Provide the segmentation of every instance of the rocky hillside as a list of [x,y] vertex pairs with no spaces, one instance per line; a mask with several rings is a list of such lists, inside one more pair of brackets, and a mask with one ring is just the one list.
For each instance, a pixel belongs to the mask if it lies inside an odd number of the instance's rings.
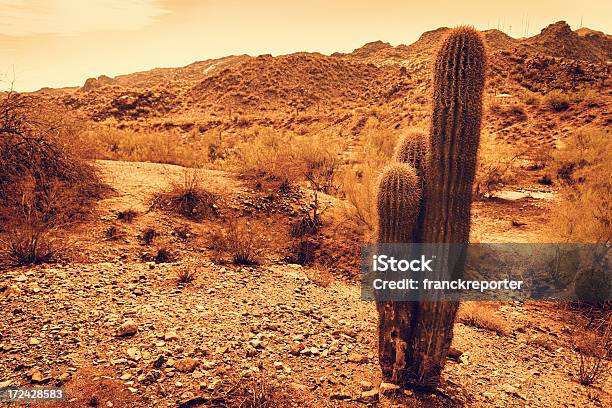
[[[380,41],[369,43],[349,53],[335,53],[329,56],[316,53],[299,53],[274,57],[267,55],[253,57],[244,55],[197,62],[181,68],[161,68],[111,78],[103,75],[98,78],[89,78],[81,88],[43,89],[35,94],[67,107],[92,122],[145,131],[174,129],[204,132],[214,127],[231,132],[257,125],[294,130],[298,127],[326,127],[338,125],[352,130],[371,116],[375,116],[389,128],[399,128],[422,125],[426,119],[431,62],[435,52],[449,28],[441,28],[424,33],[414,44],[393,46]],[[554,90],[569,93],[590,89],[599,94],[600,105],[607,106],[609,96],[612,53],[612,38],[608,35],[584,28],[573,32],[566,22],[558,22],[543,29],[541,33],[531,38],[515,39],[497,30],[483,31],[490,53],[490,65],[487,104],[500,93],[522,99],[531,94],[544,95]],[[609,109],[600,106],[575,106],[576,112],[569,117],[570,126],[579,127],[586,122],[573,120],[588,111],[594,121],[603,126],[610,123]],[[487,122],[490,132],[495,132],[508,125],[504,118],[493,118]],[[533,112],[536,117],[546,116],[546,112]]]

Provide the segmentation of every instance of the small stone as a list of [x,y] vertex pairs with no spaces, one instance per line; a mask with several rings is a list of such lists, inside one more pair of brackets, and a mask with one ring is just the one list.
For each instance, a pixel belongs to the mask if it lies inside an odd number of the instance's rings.
[[111,401],[107,401],[106,403],[106,407],[111,408],[114,406],[112,402]]
[[135,361],[136,361],[140,360],[141,356],[141,353],[139,349],[135,347],[129,347],[126,351],[127,354],[129,358]]
[[256,349],[264,349],[265,347],[262,341],[260,340],[254,339],[249,342],[250,345]]
[[386,383],[384,382],[380,384],[379,389],[380,393],[384,395],[387,395],[392,394],[399,390],[400,388],[398,385],[390,383]]
[[197,370],[196,370],[192,372],[192,378],[197,379],[199,379],[203,377],[204,375],[201,371]]
[[178,336],[176,332],[174,331],[169,331],[164,334],[164,340],[167,341],[174,340],[178,339]]
[[29,342],[30,345],[38,345],[42,342],[36,338],[32,337],[33,338],[30,338],[28,342]]
[[274,368],[278,370],[280,370],[284,369],[284,366],[282,362],[278,361],[276,362],[274,362]]
[[301,351],[305,348],[303,344],[299,343],[295,343],[290,346],[289,353],[293,355],[299,355]]
[[21,274],[17,277],[13,279],[17,282],[27,282],[28,279],[26,275],[25,274]]
[[[64,372],[56,378],[58,381],[62,382],[62,383],[67,381],[71,378],[71,374],[67,372]],[[2,388],[1,385],[0,388]]]
[[130,320],[125,321],[118,329],[116,333],[117,338],[118,337],[122,337],[131,336],[136,334],[138,330],[138,327],[134,321],[130,319]]
[[120,380],[126,381],[131,379],[133,377],[132,374],[128,373],[124,373],[120,378]]
[[379,391],[375,389],[370,389],[372,390],[363,391],[361,394],[361,400],[365,403],[373,403],[377,401],[379,397]]
[[42,374],[39,369],[33,369],[30,374],[30,378],[32,382],[42,382],[44,378]]
[[368,359],[367,356],[356,353],[351,353],[350,355],[349,353],[348,359],[350,362],[358,364],[367,363]]
[[309,349],[310,353],[310,354],[314,355],[318,355],[320,354],[320,350],[316,347],[312,347]]
[[367,391],[372,389],[373,387],[372,383],[371,383],[368,381],[360,381],[359,384],[362,390]]
[[330,394],[330,399],[333,400],[338,400],[342,401],[345,400],[349,400],[352,398],[350,394],[348,392],[340,390],[341,391],[335,391]]
[[185,358],[175,362],[174,367],[175,367],[177,371],[184,372],[190,372],[194,370],[198,364],[198,360],[197,360],[193,358]]

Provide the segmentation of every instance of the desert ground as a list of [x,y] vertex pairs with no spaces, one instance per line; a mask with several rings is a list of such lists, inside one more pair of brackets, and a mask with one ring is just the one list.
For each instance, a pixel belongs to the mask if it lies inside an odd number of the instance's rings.
[[[461,306],[441,386],[436,390],[399,390],[382,380],[377,353],[377,315],[375,303],[360,300],[359,253],[362,244],[372,241],[371,184],[400,136],[413,128],[428,128],[432,59],[448,28],[427,32],[415,44],[395,46],[376,41],[347,54],[300,53],[284,56],[236,56],[198,62],[182,68],[156,70],[115,77],[90,78],[81,88],[45,89],[24,96],[69,113],[78,132],[77,153],[91,163],[105,189],[78,220],[46,231],[44,236],[57,247],[56,256],[28,265],[16,265],[5,258],[0,277],[0,386],[66,386],[68,400],[56,406],[145,407],[195,406],[236,407],[333,406],[430,407],[612,407],[612,379],[607,371],[592,385],[581,384],[579,338],[583,338],[595,313],[598,320],[609,318],[609,310],[589,311],[575,305],[536,301],[472,302]],[[563,214],[585,223],[590,209],[578,200],[568,205],[573,180],[584,184],[604,167],[606,149],[596,154],[572,151],[578,134],[609,147],[612,41],[609,35],[586,29],[575,31],[559,21],[532,38],[516,40],[494,29],[483,32],[489,55],[481,147],[472,216],[471,242],[528,243],[561,242]],[[305,151],[333,161],[332,179],[314,180],[291,166]],[[177,191],[194,193],[200,201],[187,213],[172,200]],[[586,160],[586,164],[563,168],[564,151]],[[15,235],[8,222],[0,231],[4,243]]]

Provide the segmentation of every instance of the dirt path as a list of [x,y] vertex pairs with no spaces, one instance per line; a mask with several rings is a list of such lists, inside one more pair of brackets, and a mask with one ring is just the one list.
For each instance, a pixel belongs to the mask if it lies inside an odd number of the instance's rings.
[[[68,390],[82,390],[82,379],[124,391],[102,393],[101,406],[171,406],[199,395],[210,395],[241,376],[255,376],[264,371],[269,381],[283,383],[284,392],[303,400],[295,406],[363,406],[361,392],[381,383],[376,354],[376,314],[374,304],[360,300],[358,286],[337,281],[324,288],[308,278],[311,271],[298,265],[268,262],[258,268],[214,264],[198,240],[182,244],[172,234],[177,222],[163,213],[148,210],[150,195],[184,175],[181,167],[144,163],[102,162],[103,175],[118,193],[100,203],[97,219],[74,230],[74,239],[80,243],[84,262],[11,270],[0,276],[0,287],[6,288],[0,295],[0,382],[5,385],[56,384],[68,381]],[[458,361],[446,364],[444,393],[451,397],[408,394],[398,399],[380,396],[379,406],[403,405],[420,407],[467,406],[549,407],[554,406],[611,406],[609,390],[579,386],[574,374],[570,330],[554,307],[540,304],[507,303],[494,312],[505,321],[507,336],[457,323],[454,346],[464,353]],[[539,200],[518,203],[494,203],[499,218],[488,204],[475,207],[475,236],[484,239],[536,241],[542,223]],[[173,244],[180,256],[176,262],[158,264],[140,261],[141,252],[149,250],[137,243],[137,233],[154,224],[167,244]],[[118,242],[99,239],[103,231],[116,221],[116,212],[132,207],[141,213],[131,224],[123,225],[127,238]],[[203,180],[208,188],[222,193],[248,191],[243,183],[223,172],[207,171]],[[176,272],[182,269],[197,269],[197,280],[185,287],[176,285]],[[87,402],[82,395],[73,394],[67,406],[80,406]],[[519,216],[529,222],[521,227],[508,226],[508,222]],[[116,332],[130,328],[138,333],[119,338]],[[93,368],[95,375],[82,377],[85,368]],[[201,237],[207,232],[195,229]]]

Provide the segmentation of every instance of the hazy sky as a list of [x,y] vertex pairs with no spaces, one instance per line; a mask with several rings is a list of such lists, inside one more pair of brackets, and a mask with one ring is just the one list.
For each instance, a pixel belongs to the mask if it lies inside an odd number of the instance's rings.
[[560,20],[566,20],[575,30],[583,19],[583,26],[612,33],[612,0],[515,0],[507,1],[485,0],[422,0],[415,2],[408,0],[242,0],[0,0],[0,89],[5,89],[14,77],[14,88],[20,91],[35,90],[45,86],[55,87],[81,85],[88,78],[105,74],[111,76],[159,67],[183,66],[195,61],[235,54],[284,54],[299,51],[317,51],[327,54],[337,51],[351,51],[367,42],[381,40],[397,45],[414,42],[422,32],[444,26],[470,24],[482,29],[498,27],[514,37],[537,34],[545,25]]

